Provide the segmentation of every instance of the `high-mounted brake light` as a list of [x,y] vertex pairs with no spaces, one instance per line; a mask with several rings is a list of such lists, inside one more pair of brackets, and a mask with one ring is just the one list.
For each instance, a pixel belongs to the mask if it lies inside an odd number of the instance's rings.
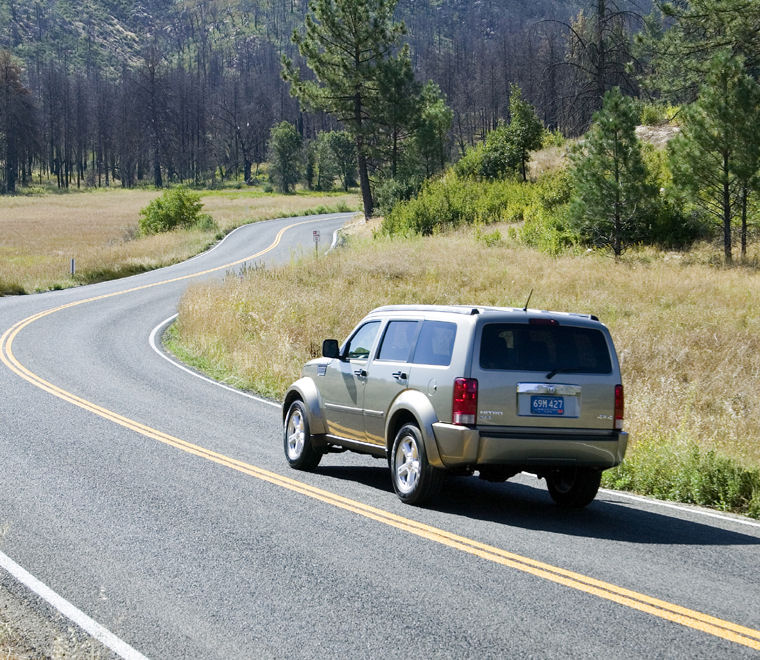
[[560,325],[558,320],[549,318],[529,318],[529,325],[543,325],[558,326]]
[[615,430],[623,430],[624,408],[624,391],[622,385],[615,385],[614,426]]
[[477,379],[463,378],[458,378],[454,380],[453,396],[452,419],[453,424],[466,425],[474,425],[476,421],[477,411],[478,385]]

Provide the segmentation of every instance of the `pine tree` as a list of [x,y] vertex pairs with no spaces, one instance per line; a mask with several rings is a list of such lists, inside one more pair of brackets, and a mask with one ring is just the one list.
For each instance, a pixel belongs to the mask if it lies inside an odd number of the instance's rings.
[[3,164],[3,171],[0,180],[0,190],[11,193],[15,192],[18,172],[24,150],[34,143],[35,117],[34,108],[30,92],[23,85],[21,79],[21,67],[8,51],[0,51],[0,160]]
[[760,85],[749,76],[744,75],[739,79],[735,95],[736,104],[734,129],[736,148],[733,170],[737,177],[738,191],[738,200],[741,216],[741,229],[740,238],[742,259],[746,258],[748,227],[748,211],[750,194],[760,188]]
[[420,119],[420,102],[421,87],[415,78],[410,59],[408,48],[404,47],[398,56],[387,59],[378,70],[378,122],[380,126],[380,154],[383,160],[390,161],[390,175],[393,180],[397,178],[403,145]]
[[419,116],[415,130],[415,141],[418,152],[425,167],[425,173],[428,177],[444,168],[447,158],[446,139],[449,133],[453,118],[453,113],[446,103],[439,86],[432,81],[428,81],[424,86],[419,98]]
[[587,241],[595,246],[611,248],[616,257],[620,256],[625,248],[642,239],[648,211],[656,192],[647,181],[647,173],[642,156],[640,143],[635,134],[638,114],[634,101],[615,88],[605,94],[602,109],[594,115],[593,123],[583,143],[571,156],[573,166],[571,172],[574,188],[574,196],[570,209],[572,222]]
[[706,79],[696,102],[683,110],[682,131],[669,145],[669,158],[675,184],[689,193],[693,201],[705,212],[717,219],[722,226],[725,261],[732,262],[732,221],[735,211],[735,201],[741,177],[749,187],[756,171],[757,156],[752,154],[756,149],[758,125],[747,125],[758,114],[751,97],[747,98],[754,83],[746,78],[742,58],[734,57],[726,50],[712,57]]
[[533,106],[522,98],[522,92],[519,86],[512,84],[510,88],[510,121],[507,134],[519,162],[519,166],[523,181],[527,181],[527,164],[530,157],[529,152],[539,149],[541,146],[544,128],[542,123],[536,114]]
[[361,191],[366,218],[370,217],[374,206],[370,184],[368,166],[369,146],[372,134],[377,127],[379,77],[383,66],[393,55],[405,26],[392,20],[397,0],[313,0],[306,18],[305,33],[294,32],[293,40],[317,80],[304,80],[291,60],[283,57],[283,75],[291,84],[291,93],[311,109],[324,111],[334,116],[342,122],[355,141]]
[[269,148],[270,178],[281,192],[286,193],[291,192],[300,177],[303,141],[301,137],[294,126],[288,122],[284,121],[272,127],[270,135]]
[[646,86],[676,103],[688,103],[694,101],[709,69],[712,58],[718,53],[726,50],[742,59],[745,70],[756,78],[760,64],[760,3],[755,0],[677,0],[658,3],[659,11],[648,19],[646,29],[638,40],[642,56],[651,60],[648,74],[644,78]]

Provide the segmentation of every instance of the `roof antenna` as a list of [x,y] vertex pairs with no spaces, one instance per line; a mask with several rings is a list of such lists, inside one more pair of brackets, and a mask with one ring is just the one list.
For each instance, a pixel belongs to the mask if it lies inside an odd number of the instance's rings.
[[533,289],[532,288],[527,299],[523,310],[525,312],[527,312],[528,308],[528,305],[533,293]]

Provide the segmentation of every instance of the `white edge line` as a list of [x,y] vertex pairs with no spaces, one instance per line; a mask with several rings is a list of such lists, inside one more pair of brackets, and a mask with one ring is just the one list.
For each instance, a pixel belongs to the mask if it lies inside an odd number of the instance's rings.
[[157,325],[151,332],[149,338],[149,343],[154,352],[171,364],[177,368],[191,375],[204,381],[233,393],[273,407],[280,408],[280,404],[239,390],[202,375],[186,367],[177,361],[168,356],[164,351],[160,350],[157,344],[157,338],[162,329],[177,318],[178,314],[174,314]]
[[732,523],[740,524],[752,527],[760,528],[760,522],[756,522],[742,518],[730,516],[672,503],[665,502],[661,500],[648,498],[643,496],[630,494],[620,491],[600,488],[600,492],[614,496],[676,510],[691,514],[696,514]]
[[[313,216],[296,216],[277,218],[273,218],[265,220],[256,220],[239,226],[232,230],[217,242],[206,250],[180,263],[184,264],[206,256],[221,246],[233,234],[248,227],[278,220],[290,220],[300,218],[315,218],[315,222],[329,220],[338,219],[343,215],[347,215],[351,212],[340,212]],[[336,229],[336,236],[338,231]]]
[[112,651],[126,660],[148,660],[145,656],[116,636],[32,575],[6,555],[0,552],[0,566],[25,586],[43,599],[58,611]]
[[[685,513],[699,515],[716,519],[730,523],[736,523],[752,527],[760,528],[760,522],[757,522],[736,516],[730,516],[705,510],[697,507],[697,504],[692,507],[664,501],[639,495],[630,494],[623,491],[600,488],[599,492],[613,496],[636,501],[650,505],[673,509]],[[534,473],[523,470],[522,474],[536,478],[540,478]]]

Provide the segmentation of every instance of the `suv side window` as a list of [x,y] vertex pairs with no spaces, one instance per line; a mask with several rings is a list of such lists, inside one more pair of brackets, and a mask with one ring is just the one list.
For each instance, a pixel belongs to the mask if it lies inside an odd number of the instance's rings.
[[440,366],[448,366],[451,362],[457,327],[455,323],[438,321],[424,321],[419,336],[413,359],[413,363]]
[[402,320],[388,322],[378,354],[378,359],[391,361],[406,362],[409,360],[416,336],[419,323],[418,321]]
[[372,347],[380,327],[380,321],[370,321],[360,327],[348,341],[345,350],[345,356],[350,359],[368,359]]

